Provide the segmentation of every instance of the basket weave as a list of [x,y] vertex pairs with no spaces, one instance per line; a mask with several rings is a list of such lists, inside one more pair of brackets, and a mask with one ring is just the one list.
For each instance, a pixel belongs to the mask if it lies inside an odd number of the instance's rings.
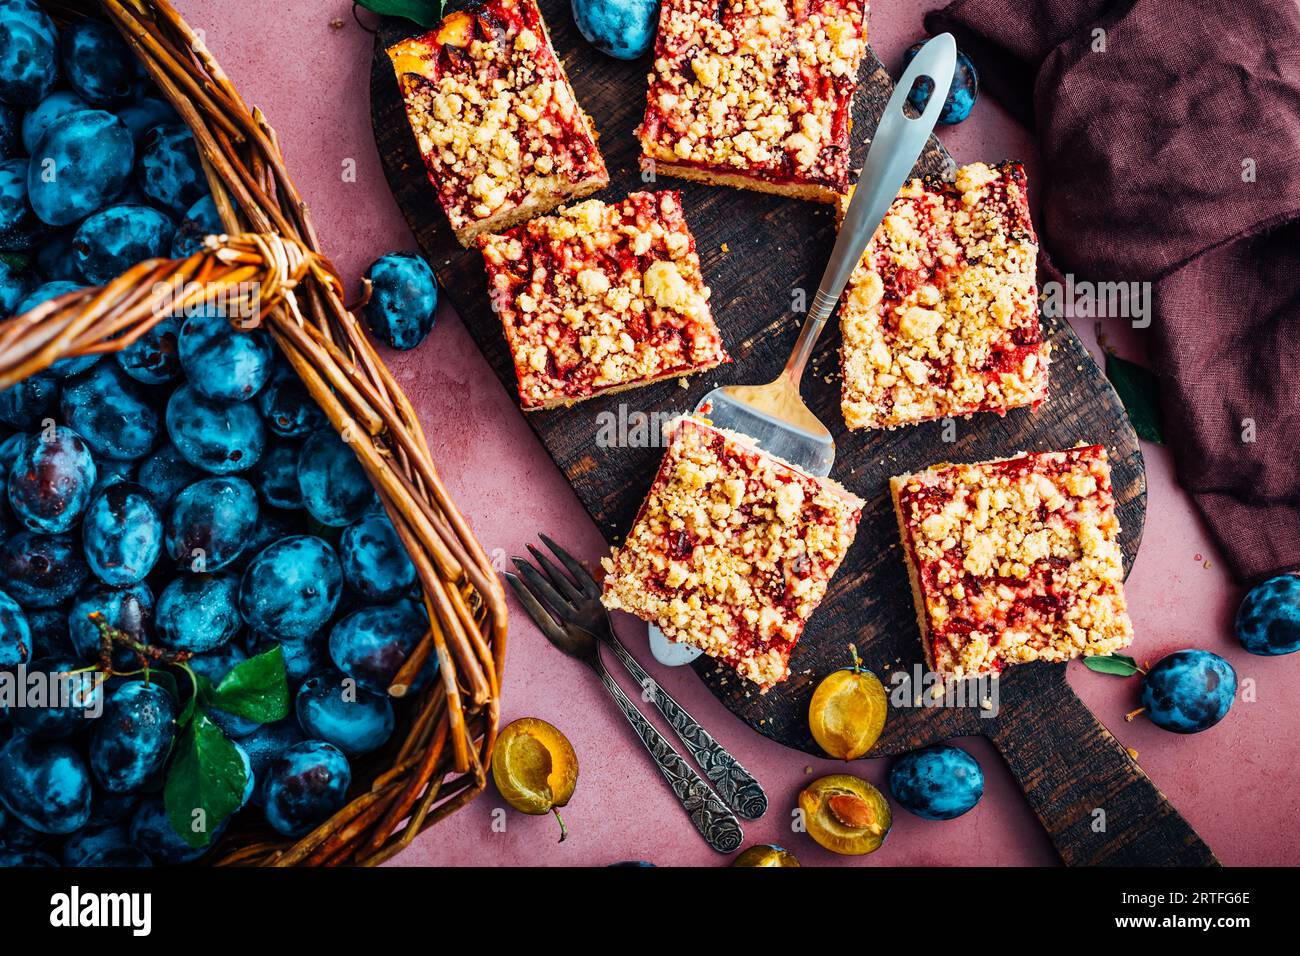
[[433,653],[440,664],[440,679],[399,705],[399,732],[388,747],[356,764],[352,802],[311,833],[294,842],[265,829],[231,828],[210,856],[217,865],[374,865],[391,857],[427,828],[471,801],[484,788],[498,721],[499,685],[506,643],[506,606],[499,578],[440,480],[415,412],[343,303],[344,284],[321,253],[310,215],[284,168],[275,133],[259,110],[248,107],[197,36],[165,0],[49,0],[42,4],[58,22],[102,14],[121,31],[160,89],[194,133],[226,232],[188,259],[143,261],[104,287],[71,292],[0,324],[0,389],[9,387],[62,358],[115,352],[131,343],[172,312],[243,295],[313,397],[362,462],[416,567],[431,627],[390,688],[390,695],[404,699],[411,679]]

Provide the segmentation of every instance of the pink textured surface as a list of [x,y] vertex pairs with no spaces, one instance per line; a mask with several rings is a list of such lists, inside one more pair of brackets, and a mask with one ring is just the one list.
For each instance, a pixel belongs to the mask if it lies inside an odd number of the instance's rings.
[[[1189,738],[1164,733],[1142,719],[1127,725],[1121,716],[1136,705],[1137,684],[1071,666],[1071,684],[1122,742],[1138,751],[1140,763],[1227,864],[1300,864],[1300,844],[1288,837],[1300,812],[1300,793],[1288,783],[1300,761],[1300,711],[1294,705],[1300,655],[1270,660],[1244,654],[1231,633],[1232,615],[1242,592],[1231,583],[1186,495],[1174,484],[1170,457],[1161,447],[1145,445],[1150,494],[1144,543],[1128,585],[1138,658],[1153,661],[1177,648],[1203,647],[1229,658],[1256,701],[1239,701],[1222,725]],[[293,175],[314,215],[326,248],[345,277],[357,277],[370,261],[386,251],[415,248],[385,183],[371,133],[368,108],[371,37],[355,26],[346,0],[282,0],[270,10],[264,0],[175,0],[252,105],[260,106],[277,129]],[[493,824],[503,803],[491,787],[478,801],[419,839],[397,864],[578,865],[647,858],[661,865],[718,865],[725,862],[700,841],[632,733],[585,669],[558,655],[513,604],[503,719],[534,715],[555,723],[572,739],[582,765],[578,789],[565,815],[572,836],[557,847],[554,821],[506,812],[504,833]],[[420,413],[443,476],[489,552],[520,554],[537,530],[547,531],[586,560],[595,561],[603,543],[569,488],[450,310],[444,309],[427,343],[412,352],[386,356]],[[765,785],[773,806],[764,820],[744,824],[748,842],[782,842],[807,865],[1054,864],[1056,855],[996,752],[982,738],[963,742],[983,765],[989,784],[979,807],[955,821],[934,824],[898,810],[892,834],[881,850],[867,858],[836,858],[789,828],[795,796],[812,776],[845,770],[843,763],[811,759],[752,733],[712,698],[690,671],[654,668],[639,622],[623,617],[619,631],[641,661]],[[1029,139],[990,99],[983,99],[965,124],[940,135],[959,161],[1022,158],[1035,182],[1034,153]],[[897,70],[903,48],[921,35],[921,16],[934,0],[894,0],[872,12],[871,42],[888,67]],[[1111,323],[1105,330],[1123,353],[1141,358],[1141,335]],[[862,760],[849,769],[883,787],[887,763]],[[1093,329],[1079,328],[1091,344]]]

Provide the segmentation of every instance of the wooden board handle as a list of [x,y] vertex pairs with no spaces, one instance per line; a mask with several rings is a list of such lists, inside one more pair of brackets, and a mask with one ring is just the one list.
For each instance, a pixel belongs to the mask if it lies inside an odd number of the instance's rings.
[[1067,865],[1152,866],[1219,866],[1212,851],[1066,683],[1063,674],[1060,680],[1046,681],[1035,695],[1022,695],[998,716],[989,735],[1017,778],[1031,805]]

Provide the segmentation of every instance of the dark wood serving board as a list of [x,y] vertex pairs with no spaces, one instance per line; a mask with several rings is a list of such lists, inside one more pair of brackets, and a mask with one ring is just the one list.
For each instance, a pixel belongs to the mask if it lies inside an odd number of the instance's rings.
[[[939,422],[883,433],[846,431],[839,411],[838,332],[834,322],[823,335],[802,389],[809,406],[837,435],[837,462],[832,475],[867,500],[855,543],[796,650],[790,679],[765,695],[704,657],[692,666],[728,708],[757,731],[794,749],[819,754],[807,728],[807,703],[819,679],[848,662],[850,641],[889,688],[891,674],[921,663],[920,643],[887,487],[888,478],[942,461],[976,461],[1021,451],[1071,447],[1079,441],[1105,443],[1110,453],[1127,569],[1132,563],[1143,529],[1146,487],[1139,443],[1114,392],[1068,323],[1047,323],[1054,349],[1049,400],[1037,410],[959,420],[949,442]],[[733,363],[692,378],[685,389],[676,380],[526,417],[610,543],[627,531],[662,456],[660,447],[604,447],[596,440],[603,421],[688,412],[716,384],[768,382],[782,368],[802,318],[790,312],[796,289],[811,299],[834,239],[831,208],[752,192],[669,180],[647,185],[640,175],[633,131],[643,109],[647,62],[625,63],[602,55],[585,43],[572,23],[568,0],[540,0],[555,46],[564,61],[580,101],[595,121],[612,184],[597,197],[615,200],[637,189],[679,188],[712,294],[712,308]],[[986,720],[975,707],[892,707],[874,756],[903,753],[956,735],[988,736],[1003,755],[1067,864],[1191,865],[1216,863],[1210,850],[1067,686],[1064,665],[1033,664],[1012,669],[1001,682],[998,716]],[[385,20],[376,39],[371,88],[373,129],[391,188],[438,279],[511,396],[516,382],[499,321],[490,307],[480,254],[460,248],[445,221],[408,126],[384,47],[414,32],[407,21]],[[894,85],[882,65],[868,54],[855,101],[855,170]],[[933,137],[916,170],[944,175],[954,167],[950,157]],[[1097,810],[1105,811],[1105,829],[1096,828]]]

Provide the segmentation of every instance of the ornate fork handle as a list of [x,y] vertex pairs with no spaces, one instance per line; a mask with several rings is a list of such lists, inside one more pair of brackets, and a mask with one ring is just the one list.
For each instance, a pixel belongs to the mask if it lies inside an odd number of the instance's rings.
[[768,798],[758,781],[724,748],[665,690],[640,666],[611,632],[608,644],[624,667],[651,697],[651,701],[665,717],[724,801],[742,817],[752,820],[760,818],[768,809]]
[[712,848],[721,853],[735,852],[742,844],[743,834],[738,820],[672,746],[646,719],[603,667],[598,667],[597,672],[602,682],[640,738],[698,831]]

